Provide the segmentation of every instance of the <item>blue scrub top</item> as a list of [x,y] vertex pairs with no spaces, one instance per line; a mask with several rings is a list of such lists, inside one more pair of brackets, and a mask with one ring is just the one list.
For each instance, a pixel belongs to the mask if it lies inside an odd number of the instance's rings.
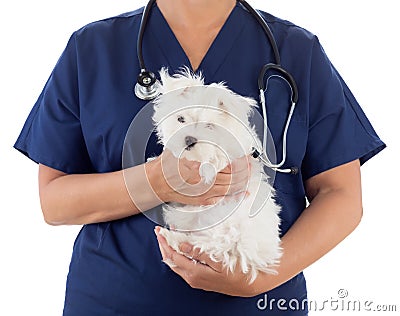
[[[146,102],[134,97],[133,88],[140,70],[136,53],[136,42],[143,8],[133,12],[89,24],[73,34],[29,116],[14,147],[35,161],[67,173],[99,173],[121,170],[123,141],[131,121]],[[67,283],[64,315],[227,315],[304,315],[307,310],[296,310],[293,299],[300,303],[307,297],[305,280],[302,273],[265,295],[251,298],[230,297],[222,294],[193,289],[163,263],[153,230],[156,225],[143,214],[115,221],[83,226],[75,242]],[[386,146],[378,137],[351,92],[325,54],[316,36],[302,28],[262,12],[269,24],[277,41],[283,65],[294,77],[298,85],[299,99],[288,133],[288,150],[286,167],[300,166],[299,175],[276,174],[275,183],[278,199],[282,206],[282,235],[286,232],[306,207],[303,182],[312,176],[358,158],[362,164]],[[236,5],[199,67],[207,83],[224,81],[236,93],[258,99],[257,82],[258,73],[263,65],[274,61],[271,47],[258,23],[241,5]],[[168,67],[171,74],[183,66],[191,66],[188,59],[156,5],[150,15],[144,38],[143,50],[147,68],[156,72],[162,67]],[[281,148],[282,132],[289,108],[287,85],[279,80],[271,79],[266,97],[267,101],[269,126],[277,148]],[[161,150],[152,137],[146,152],[148,156],[158,154]],[[286,299],[286,305],[265,304],[265,298],[270,302]]]

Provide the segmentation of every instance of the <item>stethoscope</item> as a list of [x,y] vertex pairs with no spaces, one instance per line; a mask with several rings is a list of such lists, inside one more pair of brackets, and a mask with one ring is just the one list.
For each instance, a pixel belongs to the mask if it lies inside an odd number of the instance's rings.
[[[281,60],[276,41],[268,25],[259,13],[255,10],[244,0],[238,0],[253,16],[258,22],[267,36],[273,51],[275,63],[269,63],[264,65],[261,70],[258,77],[258,82],[259,96],[263,114],[263,121],[264,125],[263,132],[263,140],[262,149],[253,148],[252,156],[260,160],[265,166],[279,172],[297,175],[298,171],[298,167],[293,167],[281,169],[286,161],[287,147],[287,134],[288,130],[298,98],[298,91],[296,83],[292,75],[281,66]],[[284,127],[282,139],[282,160],[278,163],[274,164],[270,161],[266,152],[266,146],[268,127],[265,97],[264,94],[268,87],[269,80],[274,77],[277,77],[283,80],[289,85],[291,92],[291,97],[290,99],[291,105],[286,122]],[[144,61],[142,48],[143,38],[149,15],[152,7],[156,0],[150,0],[146,6],[142,16],[137,43],[137,53],[141,70],[134,88],[135,95],[140,99],[145,100],[151,100],[157,97],[160,92],[160,83],[157,79],[154,73],[146,69]],[[269,71],[274,73],[267,78],[266,85],[264,78]]]

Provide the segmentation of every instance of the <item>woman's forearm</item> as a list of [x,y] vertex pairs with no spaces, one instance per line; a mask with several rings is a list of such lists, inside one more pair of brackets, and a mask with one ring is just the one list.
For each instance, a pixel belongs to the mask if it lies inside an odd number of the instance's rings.
[[53,225],[72,224],[84,224],[114,220],[130,216],[150,209],[165,202],[175,202],[194,205],[208,205],[226,195],[246,187],[248,176],[248,157],[239,158],[217,174],[214,184],[210,188],[205,185],[206,190],[199,192],[192,188],[201,180],[198,170],[200,163],[174,157],[170,151],[164,151],[159,157],[144,164],[120,171],[100,174],[67,174],[43,165],[39,166],[39,190],[42,209],[46,222]]
[[283,255],[281,259],[281,263],[277,269],[278,275],[264,275],[265,280],[259,279],[259,290],[262,291],[274,288],[290,279],[319,259],[331,250],[351,233],[356,228],[360,221],[362,216],[361,187],[358,161],[340,167],[335,169],[336,175],[336,179],[331,188],[320,190],[314,190],[312,202],[283,237],[282,241]]
[[156,206],[161,203],[157,196],[153,191],[148,180],[149,175],[146,174],[144,165],[137,166],[121,171],[99,174],[64,174],[58,171],[42,165],[39,166],[39,179],[40,199],[45,221],[52,225],[59,225],[84,224],[114,220],[130,216],[149,209]]
[[265,284],[272,289],[290,279],[299,273],[326,254],[338,244],[355,229],[361,218],[361,208],[355,207],[346,203],[352,201],[352,199],[346,199],[344,194],[340,192],[333,192],[325,194],[327,196],[322,196],[305,210],[294,225],[282,239],[282,245],[284,253],[281,259],[281,263],[277,270],[279,274],[265,276],[268,280]]

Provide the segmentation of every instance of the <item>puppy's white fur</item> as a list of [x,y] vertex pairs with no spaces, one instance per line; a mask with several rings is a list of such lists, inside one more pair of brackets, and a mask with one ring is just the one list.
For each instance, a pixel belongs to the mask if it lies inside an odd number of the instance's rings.
[[[162,84],[162,93],[155,101],[153,120],[157,129],[159,141],[177,157],[201,162],[200,175],[205,183],[211,183],[215,177],[216,173],[224,168],[234,159],[250,154],[253,146],[259,146],[260,141],[249,121],[249,115],[257,104],[253,99],[243,97],[232,92],[222,83],[205,85],[201,75],[195,75],[186,69],[177,75],[171,76],[163,68],[160,73]],[[188,242],[201,251],[206,253],[214,260],[233,271],[238,263],[244,273],[249,274],[249,283],[253,282],[257,276],[258,272],[275,273],[274,266],[278,265],[281,254],[279,231],[280,220],[278,216],[280,209],[273,199],[274,193],[261,164],[258,160],[250,158],[250,178],[247,190],[250,193],[239,201],[235,199],[226,199],[212,206],[195,206],[173,203],[164,205],[163,212],[165,221],[173,230],[162,228],[160,232],[171,247],[179,252],[179,243]],[[188,146],[187,140],[188,135],[198,141],[192,146]]]

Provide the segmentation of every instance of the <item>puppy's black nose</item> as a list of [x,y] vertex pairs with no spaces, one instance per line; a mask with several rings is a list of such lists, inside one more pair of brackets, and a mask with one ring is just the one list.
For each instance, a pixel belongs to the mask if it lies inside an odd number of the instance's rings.
[[197,139],[194,137],[190,136],[186,136],[185,138],[185,142],[188,147],[192,147],[193,146],[197,143]]

